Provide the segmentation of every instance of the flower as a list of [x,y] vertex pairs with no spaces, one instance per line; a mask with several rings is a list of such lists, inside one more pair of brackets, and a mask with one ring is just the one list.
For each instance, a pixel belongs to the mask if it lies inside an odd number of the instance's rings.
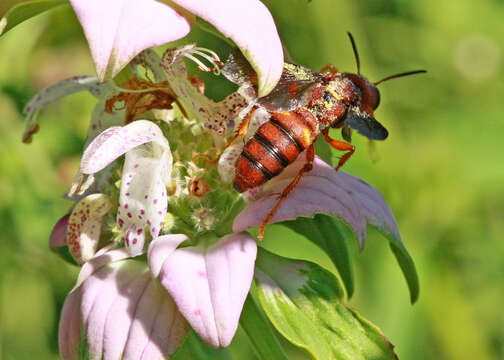
[[[197,54],[194,46],[168,49],[161,60],[149,49],[141,54],[141,63],[155,74],[156,82],[166,81],[177,102],[173,104],[173,120],[160,122],[152,114],[124,125],[124,110],[107,112],[107,100],[116,97],[117,90],[104,90],[103,85],[93,84],[99,99],[79,171],[71,193],[78,198],[70,216],[58,221],[50,243],[60,247],[62,228],[66,228],[66,245],[76,244],[87,252],[70,251],[77,260],[84,263],[76,285],[65,301],[60,324],[60,351],[63,359],[75,359],[83,345],[92,359],[121,357],[125,359],[168,357],[176,350],[191,328],[206,342],[216,348],[228,346],[236,332],[242,310],[256,272],[257,243],[245,230],[261,224],[279,193],[293,178],[304,162],[304,155],[272,181],[245,194],[245,199],[253,201],[248,206],[229,184],[234,168],[232,164],[244,143],[239,141],[221,157],[217,168],[195,158],[195,153],[207,153],[216,149],[223,139],[216,134],[226,134],[229,120],[239,121],[250,107],[251,89],[245,86],[218,103],[207,98],[189,81],[183,59]],[[396,222],[380,194],[365,182],[340,171],[336,171],[317,157],[312,170],[304,176],[273,217],[274,222],[326,213],[342,219],[353,229],[361,246],[363,246],[368,222],[385,233],[396,247],[402,246]],[[268,117],[265,111],[256,111],[247,137]],[[190,189],[196,180],[207,185],[204,196]],[[85,208],[90,211],[85,220],[72,215]],[[95,226],[114,235],[101,239]],[[44,100],[43,96],[31,106],[38,111]],[[96,202],[105,200],[107,212]],[[98,250],[98,240],[106,245]],[[147,260],[138,256],[147,252]],[[140,89],[147,93],[153,89]]]
[[144,49],[156,46],[179,39],[187,35],[197,16],[210,23],[225,36],[236,43],[258,74],[258,87],[260,96],[266,95],[275,86],[281,75],[283,66],[283,51],[273,19],[267,8],[258,0],[235,1],[229,0],[210,1],[178,0],[161,2],[153,0],[134,1],[118,0],[104,2],[99,0],[71,0],[70,2],[82,26],[89,45],[99,79],[102,82],[112,78]]
[[[177,348],[190,325],[206,342],[215,347],[226,347],[235,334],[242,308],[254,274],[257,245],[253,238],[246,233],[236,233],[220,239],[207,238],[196,246],[178,247],[189,238],[183,234],[163,235],[152,241],[149,247],[148,256],[149,267],[138,265],[128,265],[132,260],[124,260],[128,254],[122,250],[115,250],[96,257],[83,267],[76,287],[67,298],[60,325],[60,344],[62,357],[70,360],[78,348],[80,336],[79,321],[86,332],[92,358],[108,358],[108,354],[123,354],[124,359],[138,358],[128,349],[135,349],[136,343],[151,344],[151,350],[168,356]],[[321,212],[334,214],[351,224],[363,245],[366,223],[374,224],[386,232],[398,235],[397,225],[389,209],[377,191],[359,179],[342,172],[336,173],[333,168],[316,157],[313,170],[302,179],[298,186],[286,200],[272,222],[282,221],[300,216],[309,216]],[[302,158],[273,186],[273,190],[266,192],[239,214],[232,228],[237,231],[260,225],[284,183],[290,181],[292,172],[303,163]],[[144,320],[145,315],[152,317],[152,310],[142,308],[144,303],[150,304],[154,302],[150,297],[163,299],[171,314],[165,321],[180,324],[168,331],[159,325],[155,327],[152,321]],[[152,329],[150,338],[141,331],[137,338],[131,335],[135,325],[147,321]],[[110,283],[106,294],[97,295],[98,288],[105,287],[103,283]],[[163,307],[159,307],[160,317],[164,317]],[[94,266],[94,272],[90,274],[89,266]],[[97,328],[101,331],[97,335],[93,328]],[[128,292],[123,291],[129,283]],[[77,319],[80,310],[82,318]],[[152,287],[157,290],[146,291]]]

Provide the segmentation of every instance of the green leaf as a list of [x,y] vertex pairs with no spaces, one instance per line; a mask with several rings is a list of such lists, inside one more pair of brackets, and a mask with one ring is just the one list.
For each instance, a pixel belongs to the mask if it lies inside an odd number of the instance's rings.
[[283,359],[287,360],[287,357],[267,319],[258,307],[250,293],[245,302],[240,321],[241,326],[245,331],[249,338],[251,343],[260,359],[269,360]]
[[331,148],[325,139],[321,136],[320,136],[314,144],[316,155],[321,158],[327,163],[333,165],[332,161],[333,155]]
[[215,349],[211,347],[207,344],[192,330],[187,336],[185,341],[170,359],[173,360],[185,360],[189,359],[194,360],[231,360],[231,356],[228,349]]
[[15,6],[9,10],[5,16],[0,19],[0,35],[4,34],[17,25],[33,17],[51,9],[69,3],[65,0],[38,0],[36,1],[32,1],[21,3]]
[[277,330],[292,343],[305,350],[315,359],[319,360],[346,359],[350,360],[379,359],[397,359],[392,346],[378,328],[363,318],[356,312],[348,308],[343,304],[344,294],[343,286],[333,274],[314,263],[303,261],[286,259],[260,249],[256,264],[256,285],[253,289],[264,311]]
[[400,239],[396,239],[395,237],[390,237],[382,233],[386,237],[390,240],[390,247],[400,267],[407,282],[408,287],[410,292],[410,297],[411,303],[415,303],[419,296],[419,280],[415,265],[413,260],[403,244]]
[[345,232],[342,224],[333,217],[323,214],[317,214],[312,218],[297,218],[296,220],[283,222],[282,224],[301,235],[305,236],[306,238],[314,243],[327,253],[338,271],[345,286],[348,298],[351,298],[354,291],[354,285],[353,274],[350,263],[349,253],[345,236]]

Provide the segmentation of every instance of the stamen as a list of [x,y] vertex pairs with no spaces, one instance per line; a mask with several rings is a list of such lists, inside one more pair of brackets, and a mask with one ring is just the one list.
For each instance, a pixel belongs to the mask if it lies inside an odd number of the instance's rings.
[[188,53],[184,53],[184,56],[191,60],[197,64],[198,64],[198,67],[201,71],[210,72],[211,70],[199,60],[190,54]]
[[67,198],[72,198],[74,194],[81,195],[94,183],[94,176],[92,175],[88,175],[87,177],[83,174],[80,171],[75,177],[73,181],[70,189],[67,194]]
[[[195,47],[196,48],[189,49],[184,52],[183,55],[197,64],[199,69],[206,72],[212,72],[216,75],[220,75],[220,67],[225,65],[220,59],[216,53],[211,50],[205,48]],[[209,62],[213,66],[209,67],[202,62],[193,55],[197,55],[203,58]]]

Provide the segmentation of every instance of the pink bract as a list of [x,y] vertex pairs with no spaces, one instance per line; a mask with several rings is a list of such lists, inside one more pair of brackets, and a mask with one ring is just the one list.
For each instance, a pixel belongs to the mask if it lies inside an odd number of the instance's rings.
[[149,250],[149,264],[155,275],[159,270],[159,279],[163,287],[167,289],[177,305],[179,310],[202,339],[214,347],[225,347],[229,345],[236,331],[240,315],[252,281],[257,248],[255,240],[249,234],[233,234],[220,239],[214,244],[207,246],[203,244],[196,246],[181,248],[171,252],[162,250],[167,247],[171,249],[173,241],[178,241],[181,235],[167,235],[159,238],[152,243]]
[[281,75],[283,66],[283,53],[281,43],[273,19],[267,8],[258,0],[235,1],[227,0],[210,1],[178,0],[173,1],[182,8],[176,9],[167,4],[153,0],[111,0],[107,1],[93,0],[69,0],[82,26],[92,54],[99,80],[104,81],[111,79],[138,54],[145,49],[156,46],[182,38],[188,34],[196,15],[213,25],[227,37],[233,40],[251,63],[258,74],[259,86],[259,95],[263,96],[273,89]]
[[[355,231],[361,249],[364,245],[366,234],[366,227],[368,223],[391,235],[395,238],[400,239],[399,231],[396,222],[390,209],[379,192],[368,184],[358,178],[341,171],[336,172],[332,167],[316,156],[312,171],[304,175],[299,183],[283,202],[275,214],[270,223],[278,222],[295,219],[297,217],[309,217],[317,213],[326,213],[342,219]],[[233,231],[238,232],[261,225],[268,210],[272,208],[282,190],[292,179],[305,160],[302,155],[296,163],[288,168],[269,186],[271,190],[254,202],[238,215],[233,224]]]

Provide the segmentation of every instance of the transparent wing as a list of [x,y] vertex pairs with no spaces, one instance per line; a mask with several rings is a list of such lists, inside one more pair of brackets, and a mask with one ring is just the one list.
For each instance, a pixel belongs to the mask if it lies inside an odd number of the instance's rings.
[[[316,87],[320,85],[323,75],[298,65],[285,63],[282,75],[276,87],[266,96],[258,100],[258,103],[265,107],[269,111],[281,112],[286,111],[290,111],[307,104],[310,98],[310,94]],[[240,86],[246,84],[253,86],[257,86],[257,76],[248,62],[241,53],[237,52],[229,56],[229,57],[221,71],[224,76],[230,81]]]

